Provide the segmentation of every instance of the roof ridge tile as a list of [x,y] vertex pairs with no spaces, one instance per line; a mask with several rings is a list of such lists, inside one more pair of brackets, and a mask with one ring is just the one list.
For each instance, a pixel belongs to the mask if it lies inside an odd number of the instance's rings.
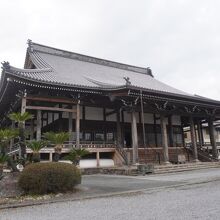
[[153,77],[152,73],[149,67],[145,68],[122,63],[108,60],[91,56],[81,54],[69,51],[56,48],[40,44],[32,42],[31,43],[31,51],[33,51],[51,54],[51,55],[60,56],[71,59],[79,60],[80,61],[89,62],[101,65],[108,66],[112,67],[126,70],[131,71],[138,73],[145,74],[149,75]]

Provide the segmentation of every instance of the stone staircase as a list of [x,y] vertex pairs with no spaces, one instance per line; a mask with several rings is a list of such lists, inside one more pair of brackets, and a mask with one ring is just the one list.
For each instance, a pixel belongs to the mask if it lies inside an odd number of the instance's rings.
[[[204,148],[198,147],[197,146],[198,159],[203,162],[216,162],[219,160],[215,158],[207,152],[206,152]],[[189,146],[185,147],[186,151],[193,157],[193,150],[191,145],[187,145]]]
[[115,167],[91,168],[87,168],[81,169],[82,174],[86,175],[95,174],[99,174],[120,175],[135,176],[149,174],[153,175],[156,174],[161,174],[172,173],[188,171],[204,169],[215,168],[220,168],[220,162],[197,162],[195,163],[178,164],[160,165],[154,165],[154,171],[153,173],[149,172],[143,172],[143,170],[138,169],[138,166],[142,166],[143,165],[133,166],[125,166]]
[[203,169],[214,168],[220,168],[220,162],[195,162],[197,163],[193,163],[177,164],[159,165],[155,165],[154,168],[154,174],[161,174],[166,173],[179,172],[195,170]]

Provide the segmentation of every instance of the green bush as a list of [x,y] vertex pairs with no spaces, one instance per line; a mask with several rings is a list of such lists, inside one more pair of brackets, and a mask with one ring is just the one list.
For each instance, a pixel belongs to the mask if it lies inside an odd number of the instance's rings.
[[61,163],[47,162],[49,163],[37,163],[31,164],[25,167],[19,178],[18,183],[21,188],[26,192],[24,193],[37,194],[53,193],[70,191],[74,189],[74,186],[81,183],[81,175],[79,170],[75,166],[71,164]]

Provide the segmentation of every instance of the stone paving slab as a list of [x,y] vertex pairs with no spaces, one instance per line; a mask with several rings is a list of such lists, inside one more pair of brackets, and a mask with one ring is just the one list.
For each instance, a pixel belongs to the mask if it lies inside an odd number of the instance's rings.
[[138,176],[134,177],[128,176],[104,175],[96,174],[98,175],[93,175],[83,176],[82,180],[82,184],[78,187],[78,191],[75,193],[65,194],[60,197],[56,197],[48,200],[32,201],[14,202],[10,204],[4,204],[0,205],[0,209],[36,205],[50,203],[64,202],[76,200],[81,200],[95,198],[101,198],[105,197],[125,194],[136,193],[143,191],[170,188],[189,184],[193,184],[201,182],[207,182],[216,180],[220,179],[220,169],[205,169],[207,170],[192,171],[174,174],[166,174],[154,175]]
[[37,206],[26,207],[14,209],[0,210],[0,219],[3,220],[63,220],[71,219],[90,220],[161,220],[189,220],[193,219],[200,220],[215,220],[219,219],[220,213],[219,209],[220,201],[219,199],[220,195],[220,181],[219,181],[202,184],[195,184],[190,186],[174,187],[160,189],[156,189],[153,191],[147,191],[136,194],[123,195],[105,198],[105,197],[95,199],[74,201],[68,201],[60,203],[48,204]]

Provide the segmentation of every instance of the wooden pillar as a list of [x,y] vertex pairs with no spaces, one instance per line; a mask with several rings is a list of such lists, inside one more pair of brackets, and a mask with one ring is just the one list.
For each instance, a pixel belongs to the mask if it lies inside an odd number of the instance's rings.
[[75,128],[76,134],[76,148],[79,148],[80,142],[80,107],[79,103],[77,103],[76,108],[76,130]]
[[137,123],[136,118],[135,111],[132,111],[131,114],[131,124],[132,140],[133,156],[133,164],[139,163],[138,162],[138,142],[137,127]]
[[182,147],[185,147],[185,138],[183,125],[181,125],[182,139]]
[[199,120],[197,120],[197,128],[198,138],[199,146],[202,147],[203,145],[203,139],[202,141],[203,137],[202,134],[201,125]]
[[42,119],[42,114],[41,110],[37,110],[37,125],[36,136],[36,140],[41,140],[41,134],[42,122],[41,117]]
[[49,161],[52,162],[53,160],[53,153],[51,151],[49,154]]
[[46,125],[50,124],[49,123],[49,113],[47,111],[46,115],[47,119],[46,121]]
[[214,119],[210,118],[208,123],[209,127],[210,141],[212,148],[212,154],[214,158],[218,159],[218,154],[216,142],[215,136],[216,138],[215,132],[216,134],[215,128],[213,124],[213,120]]
[[72,136],[73,124],[72,120],[73,116],[73,113],[71,112],[69,112],[68,125],[69,138],[69,142],[73,141],[72,140]]
[[101,166],[100,165],[100,153],[101,152],[97,151],[96,156],[97,163],[97,167]]
[[[14,144],[14,138],[10,140],[10,148],[9,150],[11,153],[12,149],[12,148]],[[12,121],[11,128],[14,129],[15,129],[15,121]]]
[[[146,148],[146,136],[145,128],[144,113],[144,107],[143,102],[142,91],[140,91],[140,96],[141,104],[140,102],[141,106],[141,112],[139,113],[140,123],[142,123],[142,127],[143,139],[143,147]],[[144,151],[145,157],[145,161],[146,159],[146,149]]]
[[[104,135],[104,142],[106,145],[107,139],[107,132],[105,124],[103,129]],[[103,120],[106,124],[106,108],[103,108]]]
[[26,97],[24,97],[26,96],[22,97],[21,106],[21,112],[22,114],[26,112]]
[[[19,153],[19,158],[22,157],[26,158],[27,156],[26,149],[26,145],[24,144],[25,142],[25,133],[24,135],[25,127],[25,120],[24,122],[20,124],[19,122],[18,124],[19,128],[21,126],[22,129],[18,129],[21,131],[19,131],[20,135],[20,141],[21,141]],[[26,111],[26,105],[27,101],[26,98],[26,94],[24,94],[23,98],[22,96],[21,105],[21,114],[24,114]]]
[[[26,105],[27,99],[26,101],[26,96],[24,96],[23,98],[22,96],[21,105],[21,114],[24,114],[26,111]],[[25,121],[22,125],[25,130]]]
[[156,118],[156,114],[153,114],[154,118],[154,123],[153,127],[155,140],[155,146],[158,147],[157,133],[157,129]]
[[173,138],[174,140],[173,136],[174,138],[173,128],[172,119],[172,115],[169,115],[168,118],[168,123],[169,137],[169,145],[170,147],[174,147],[174,143]]
[[83,127],[82,132],[82,138],[85,142],[85,127],[86,113],[86,108],[83,104],[82,109],[82,129]]
[[197,146],[196,139],[195,128],[194,121],[192,116],[189,117],[190,126],[190,130],[191,138],[192,147],[194,159],[195,163],[196,162],[198,161],[198,157]]
[[201,136],[202,144],[204,147],[204,140],[203,129],[203,125],[201,121],[200,125],[201,129]]
[[125,136],[124,121],[124,112],[122,109],[121,114],[121,140],[122,142],[121,143],[123,147],[126,147],[124,141],[125,143],[125,137],[123,136]]
[[52,112],[52,122],[56,121],[55,120],[54,112]]
[[31,119],[30,124],[30,140],[33,140],[34,138],[34,119]]
[[116,121],[117,125],[117,147],[121,147],[122,145],[122,141],[121,128],[121,124],[120,119],[121,119],[120,115],[120,111],[121,110],[117,111],[117,123]]
[[166,124],[165,117],[162,113],[160,116],[161,131],[162,139],[162,143],[164,155],[164,163],[168,164],[169,163],[169,159],[168,144],[168,140],[167,133]]

